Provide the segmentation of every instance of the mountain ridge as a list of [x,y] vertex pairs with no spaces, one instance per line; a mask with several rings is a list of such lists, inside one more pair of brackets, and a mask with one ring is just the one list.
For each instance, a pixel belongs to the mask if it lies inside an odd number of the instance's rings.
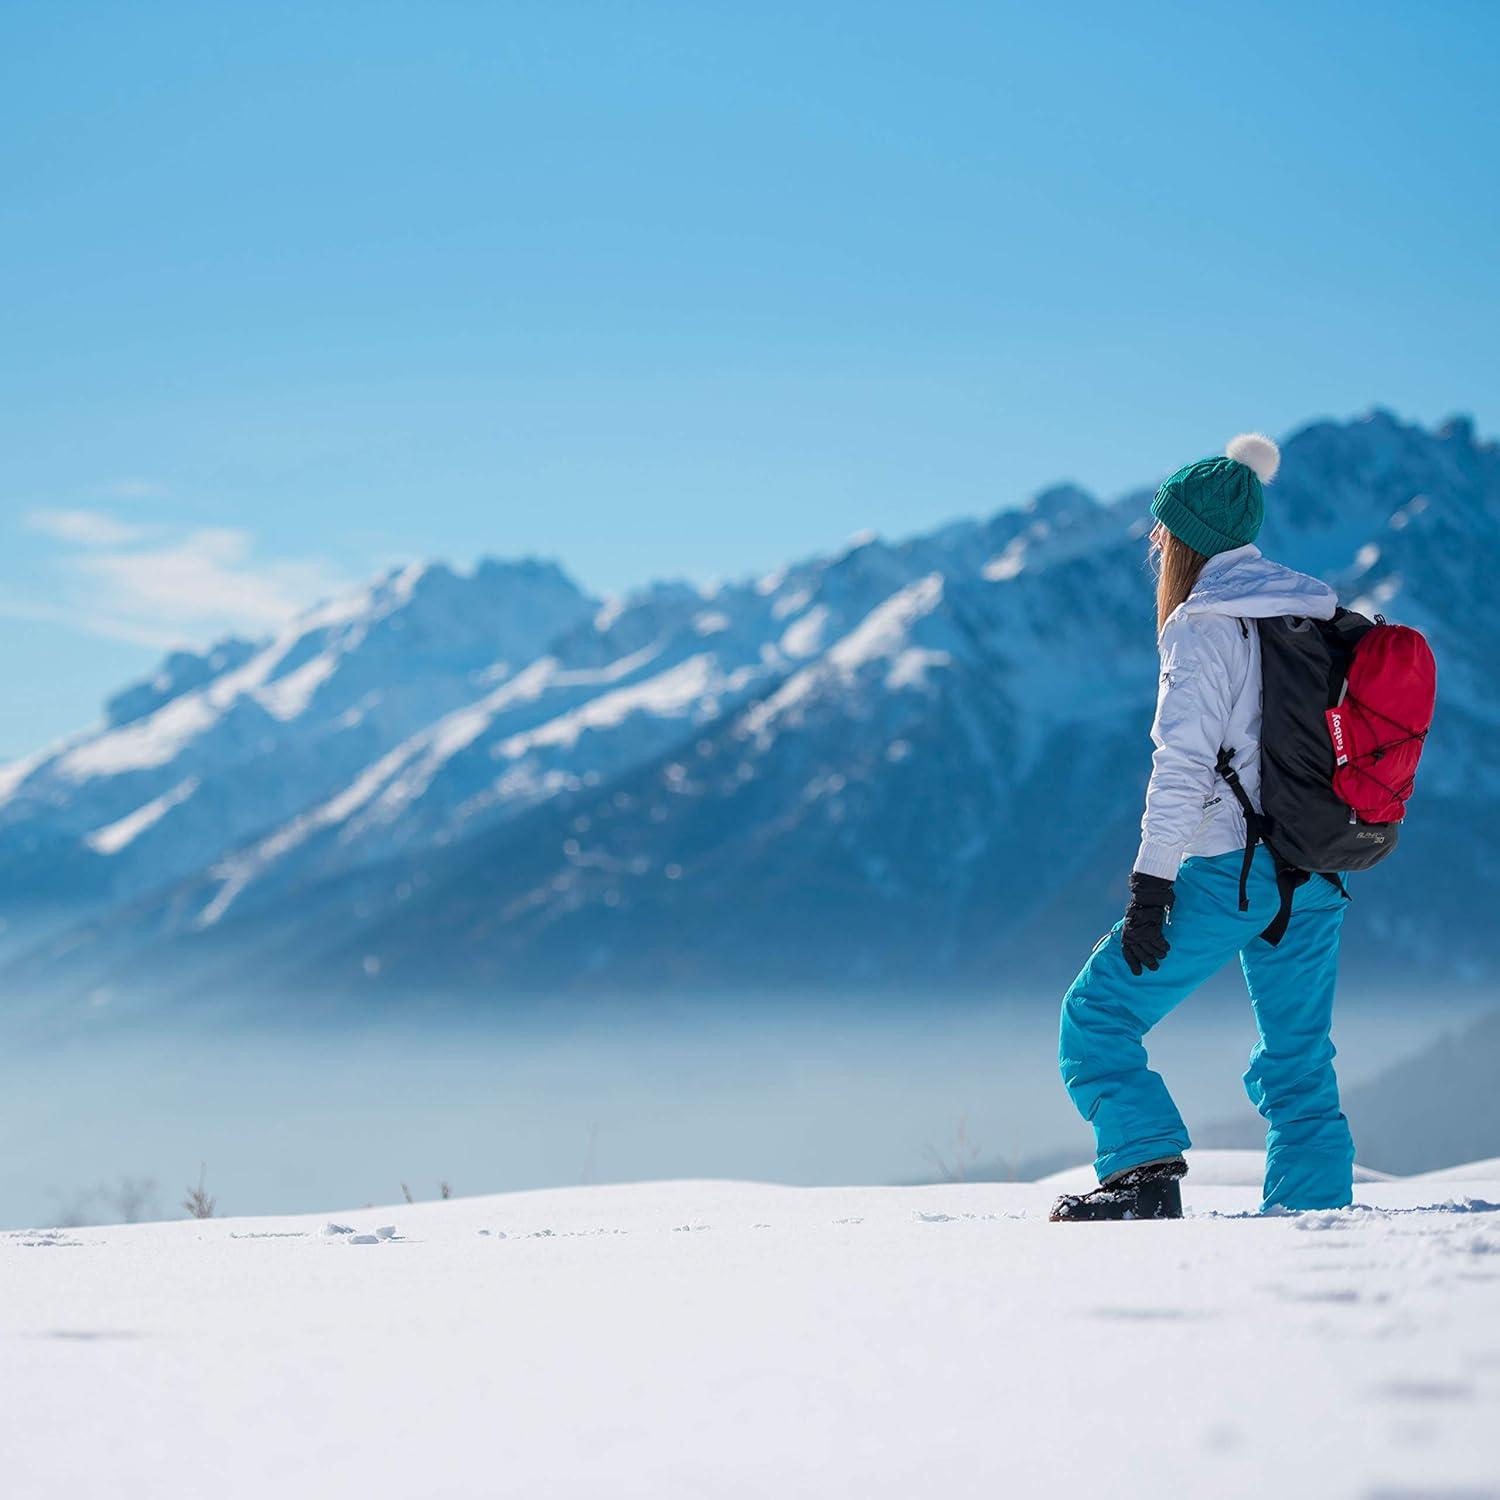
[[[279,983],[340,993],[776,983],[984,984],[985,975],[1051,974],[1051,949],[1076,957],[1118,900],[1146,768],[1155,653],[1142,548],[1149,490],[1104,503],[1074,485],[1056,485],[1022,505],[895,542],[861,537],[840,551],[709,590],[665,582],[601,604],[553,564],[484,562],[466,577],[438,564],[405,569],[297,620],[268,644],[225,642],[115,696],[103,730],[0,773],[0,898],[20,982],[72,996],[153,983],[153,974],[228,975],[251,954],[275,956]],[[1427,432],[1377,408],[1360,421],[1311,423],[1288,439],[1263,538],[1268,552],[1334,581],[1346,603],[1393,610],[1431,635],[1441,663],[1440,718],[1403,848],[1404,883],[1442,896],[1440,913],[1404,909],[1394,881],[1350,910],[1353,929],[1474,979],[1493,959],[1455,870],[1492,871],[1500,782],[1483,747],[1500,717],[1500,678],[1467,621],[1500,557],[1500,451],[1460,418]]]

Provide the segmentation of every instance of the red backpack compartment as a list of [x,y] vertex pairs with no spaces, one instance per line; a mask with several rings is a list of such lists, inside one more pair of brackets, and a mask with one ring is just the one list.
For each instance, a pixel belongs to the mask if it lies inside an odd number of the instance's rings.
[[1342,701],[1325,712],[1335,760],[1333,789],[1364,823],[1398,823],[1403,819],[1435,705],[1436,671],[1434,656],[1421,633],[1409,627],[1382,623],[1367,631],[1355,645]]

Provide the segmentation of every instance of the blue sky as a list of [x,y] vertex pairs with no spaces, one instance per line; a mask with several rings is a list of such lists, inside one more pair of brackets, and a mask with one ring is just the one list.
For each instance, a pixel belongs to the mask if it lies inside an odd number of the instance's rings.
[[897,535],[1010,503],[1060,477],[1113,493],[1217,447],[1229,432],[1386,405],[1426,422],[1465,409],[1491,434],[1500,424],[1494,249],[1500,238],[1500,122],[1492,82],[1500,9],[1483,3],[1207,5],[465,3],[29,4],[7,6],[0,65],[0,627],[0,758],[90,722],[103,695],[174,643],[269,628],[300,604],[398,559],[544,553],[602,592],[663,575],[738,576],[872,528]]

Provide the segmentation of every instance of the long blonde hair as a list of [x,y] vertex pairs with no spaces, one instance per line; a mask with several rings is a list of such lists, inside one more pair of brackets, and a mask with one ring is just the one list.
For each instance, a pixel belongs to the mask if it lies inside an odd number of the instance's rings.
[[1188,598],[1207,560],[1205,556],[1181,541],[1163,525],[1158,524],[1151,534],[1153,564],[1157,581],[1156,596],[1158,633],[1163,628],[1170,615]]

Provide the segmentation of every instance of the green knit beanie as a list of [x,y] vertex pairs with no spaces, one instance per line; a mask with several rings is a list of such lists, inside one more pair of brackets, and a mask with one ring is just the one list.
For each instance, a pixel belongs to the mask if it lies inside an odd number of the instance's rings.
[[1264,514],[1263,484],[1275,478],[1281,456],[1275,442],[1259,433],[1235,436],[1226,447],[1225,456],[1200,460],[1177,471],[1160,486],[1151,508],[1152,515],[1183,543],[1208,557],[1254,542],[1261,528]]

